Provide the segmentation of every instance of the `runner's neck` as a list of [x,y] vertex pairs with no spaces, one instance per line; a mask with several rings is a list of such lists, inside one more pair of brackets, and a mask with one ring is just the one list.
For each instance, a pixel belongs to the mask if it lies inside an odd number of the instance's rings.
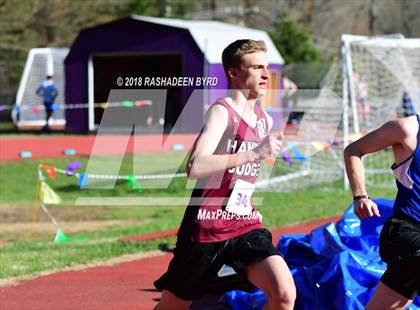
[[234,107],[241,115],[242,113],[248,115],[249,113],[253,114],[254,112],[254,108],[256,103],[256,99],[250,99],[246,98],[245,94],[239,91],[232,91],[226,99],[230,105]]

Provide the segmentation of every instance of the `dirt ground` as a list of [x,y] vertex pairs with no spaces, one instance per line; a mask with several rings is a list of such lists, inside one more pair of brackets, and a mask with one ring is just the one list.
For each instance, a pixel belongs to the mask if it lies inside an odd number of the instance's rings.
[[[34,205],[29,204],[16,206],[3,204],[0,208],[0,240],[21,240],[30,237],[35,239],[55,236],[56,228],[51,221],[40,208],[34,208]],[[120,220],[107,220],[106,218],[108,211],[105,207],[83,208],[76,208],[73,206],[61,206],[59,207],[48,207],[49,211],[56,219],[65,233],[71,233],[97,231],[108,229],[113,227],[124,226],[136,223],[140,221]]]
[[[34,213],[38,215],[38,220],[41,222],[50,222],[49,218],[41,211],[40,207],[33,204],[21,204],[17,205],[11,204],[0,204],[0,224],[7,223],[11,223],[32,222],[32,220]],[[85,221],[102,219],[106,217],[108,210],[103,207],[96,207],[87,209],[85,208],[77,208],[73,206],[67,206],[53,207],[49,206],[48,209],[57,220],[72,221]]]

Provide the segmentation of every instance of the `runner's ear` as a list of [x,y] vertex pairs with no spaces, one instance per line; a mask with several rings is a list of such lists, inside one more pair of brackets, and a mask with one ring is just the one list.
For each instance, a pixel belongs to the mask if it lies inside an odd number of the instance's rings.
[[230,67],[228,70],[228,74],[230,78],[231,79],[235,77],[237,77],[238,73],[238,70],[235,68],[234,67]]

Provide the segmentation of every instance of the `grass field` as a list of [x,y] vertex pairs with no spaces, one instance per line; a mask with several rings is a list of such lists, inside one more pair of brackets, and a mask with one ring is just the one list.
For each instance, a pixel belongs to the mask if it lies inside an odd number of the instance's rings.
[[[58,219],[63,230],[74,242],[54,243],[55,228],[34,203],[37,168],[40,161],[34,160],[0,163],[0,239],[9,241],[8,246],[0,248],[0,279],[37,273],[48,270],[56,270],[67,267],[94,262],[103,261],[126,254],[148,251],[173,246],[176,239],[172,238],[140,242],[121,242],[120,237],[149,233],[178,227],[186,206],[74,206],[75,199],[82,197],[188,197],[192,189],[185,189],[186,178],[173,179],[167,190],[144,189],[140,194],[129,187],[126,182],[118,182],[114,189],[88,190],[80,190],[77,185],[77,179],[63,175],[58,175],[55,181],[47,179],[47,182],[63,200],[62,204],[48,207],[51,213]],[[351,193],[343,189],[342,181],[288,193],[266,192],[257,192],[255,197],[263,197],[263,204],[258,208],[264,217],[264,224],[268,227],[277,227],[342,213],[351,201]],[[159,162],[148,157],[139,159],[151,163],[144,169],[150,173],[166,173],[177,163],[183,160],[186,154],[159,155]],[[65,169],[70,161],[79,160],[85,168],[89,158],[73,157],[72,158],[43,160],[43,163]],[[372,188],[369,193],[373,197],[394,197],[395,189],[381,190]],[[132,156],[125,156],[119,174],[132,174]],[[104,157],[104,163],[112,159]],[[145,187],[145,183],[140,184]]]

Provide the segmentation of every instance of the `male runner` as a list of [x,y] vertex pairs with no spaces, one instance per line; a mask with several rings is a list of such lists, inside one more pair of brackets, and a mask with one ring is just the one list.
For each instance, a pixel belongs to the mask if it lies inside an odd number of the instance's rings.
[[392,167],[396,179],[398,190],[393,209],[395,214],[384,223],[380,238],[380,256],[387,264],[387,268],[381,279],[374,294],[368,303],[366,309],[376,309],[380,310],[393,309],[405,309],[420,292],[420,150],[419,143],[420,135],[419,126],[420,120],[418,115],[405,118],[397,119],[387,122],[383,126],[351,144],[345,149],[344,156],[346,169],[354,199],[355,214],[361,219],[373,216],[381,216],[377,206],[369,197],[366,191],[363,176],[361,159],[363,155],[379,151],[392,146],[395,162]]
[[237,272],[246,276],[249,281],[264,292],[269,297],[263,309],[293,309],[296,294],[293,279],[287,266],[279,251],[273,246],[271,233],[263,228],[260,215],[255,209],[251,198],[254,184],[259,172],[261,160],[274,156],[280,151],[283,137],[267,134],[272,126],[272,118],[256,104],[258,98],[266,93],[269,74],[265,43],[261,41],[247,40],[238,40],[227,46],[223,52],[222,59],[230,90],[229,96],[216,102],[208,111],[204,127],[196,140],[187,165],[189,178],[198,179],[179,230],[174,256],[165,274],[154,283],[157,288],[163,290],[161,300],[155,309],[188,309],[192,300],[204,294],[224,264],[231,266]]

